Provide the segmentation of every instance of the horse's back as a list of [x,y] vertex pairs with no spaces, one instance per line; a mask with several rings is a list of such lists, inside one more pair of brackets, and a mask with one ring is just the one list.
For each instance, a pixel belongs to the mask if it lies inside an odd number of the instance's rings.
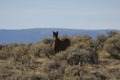
[[62,40],[62,43],[68,45],[66,46],[70,46],[70,40],[67,38],[66,38]]
[[64,50],[68,47],[70,46],[70,40],[68,38],[65,38],[61,39],[61,49]]

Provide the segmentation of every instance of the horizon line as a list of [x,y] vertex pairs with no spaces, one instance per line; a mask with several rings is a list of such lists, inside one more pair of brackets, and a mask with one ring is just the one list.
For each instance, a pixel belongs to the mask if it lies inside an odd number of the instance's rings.
[[50,28],[51,27],[47,27],[43,28],[45,27],[39,28],[35,27],[37,28],[17,28],[19,29],[15,28],[7,28],[9,29],[5,28],[1,29],[0,30],[24,30],[37,29],[64,29],[77,30],[120,30],[120,29],[101,29],[103,28],[99,29],[88,29],[76,28],[61,28],[57,27],[59,28],[54,27]]

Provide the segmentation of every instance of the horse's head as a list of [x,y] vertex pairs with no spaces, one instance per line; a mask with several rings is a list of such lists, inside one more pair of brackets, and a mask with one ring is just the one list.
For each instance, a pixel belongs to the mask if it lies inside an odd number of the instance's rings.
[[58,38],[58,31],[56,32],[53,31],[53,36],[54,38]]

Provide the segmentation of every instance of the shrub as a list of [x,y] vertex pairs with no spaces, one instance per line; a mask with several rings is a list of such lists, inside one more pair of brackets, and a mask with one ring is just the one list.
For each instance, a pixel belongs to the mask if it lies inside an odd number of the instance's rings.
[[113,57],[117,59],[120,59],[120,34],[119,34],[115,35],[115,36],[108,39],[105,44],[104,49]]
[[0,52],[0,59],[6,60],[7,59],[10,57],[11,57],[11,53],[8,52],[10,51],[4,50],[6,51],[2,50]]
[[12,50],[13,55],[16,60],[17,60],[21,57],[28,54],[27,50],[28,52],[28,50],[27,46],[23,45],[19,45],[19,46],[14,47]]
[[59,69],[57,68],[61,66],[56,62],[53,61],[53,62],[48,63],[48,67],[49,71],[51,71],[57,69]]
[[50,45],[52,45],[52,41],[53,43],[52,39],[48,38],[46,38],[41,41],[44,43]]
[[41,42],[39,43],[37,43],[31,46],[30,49],[29,53],[36,57],[42,57],[48,55],[48,56],[52,54],[53,54],[53,50],[52,50],[51,46]]
[[108,38],[114,37],[117,33],[116,31],[111,31],[106,34],[108,34]]
[[48,80],[47,76],[45,75],[38,74],[33,72],[34,73],[30,73],[30,72],[26,74],[24,73],[21,75],[15,78],[11,79],[12,80]]
[[71,77],[76,76],[80,76],[80,67],[78,66],[73,66],[71,67],[67,67],[65,70],[65,76],[73,76]]
[[98,62],[98,55],[94,53],[89,53],[91,52],[84,49],[79,50],[81,51],[75,52],[75,54],[69,56],[67,60],[67,61],[71,66],[76,65],[78,65],[80,63],[81,66],[86,63],[88,63],[97,64]]
[[14,58],[16,60],[22,56],[26,55],[28,50],[27,46],[26,46],[23,44],[18,44],[20,45],[16,44],[12,44],[5,46],[0,52],[0,57],[3,59]]
[[99,50],[99,51],[103,49],[104,44],[107,39],[107,37],[103,34],[99,35],[96,39],[96,41],[94,41],[94,44],[98,45],[97,46],[97,50]]
[[86,35],[83,35],[79,36],[75,36],[71,38],[71,43],[72,45],[77,44],[81,42],[87,43],[88,42],[92,39],[90,36]]
[[55,70],[53,71],[52,71],[48,74],[49,80],[62,80],[63,76],[64,75],[60,72],[56,70]]

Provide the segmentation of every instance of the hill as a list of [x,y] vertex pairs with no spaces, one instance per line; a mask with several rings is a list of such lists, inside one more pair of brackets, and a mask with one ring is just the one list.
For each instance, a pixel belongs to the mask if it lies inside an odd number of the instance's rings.
[[0,30],[0,44],[16,43],[32,43],[40,41],[45,38],[48,37],[46,38],[51,38],[52,36],[52,31],[59,31],[59,34],[60,36],[65,35],[71,36],[82,35],[88,35],[94,38],[100,34],[105,34],[110,31],[112,30],[81,30],[77,29],[79,30],[75,29],[65,29],[49,28],[39,28],[37,29],[30,29],[14,30]]

